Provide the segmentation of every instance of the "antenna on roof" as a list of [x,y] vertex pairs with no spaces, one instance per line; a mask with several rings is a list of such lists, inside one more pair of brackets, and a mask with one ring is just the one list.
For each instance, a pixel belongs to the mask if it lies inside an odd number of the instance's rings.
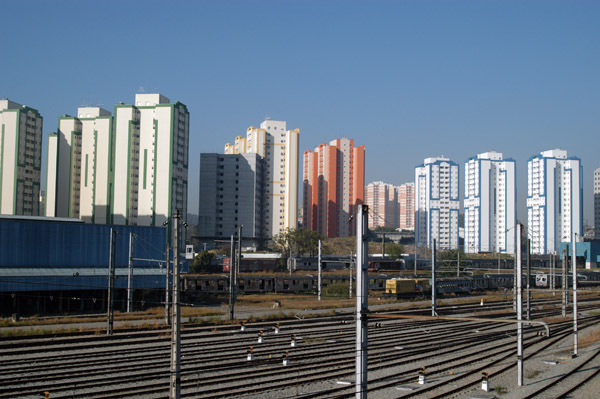
[[143,86],[140,86],[138,89],[138,93],[145,93],[145,90]]

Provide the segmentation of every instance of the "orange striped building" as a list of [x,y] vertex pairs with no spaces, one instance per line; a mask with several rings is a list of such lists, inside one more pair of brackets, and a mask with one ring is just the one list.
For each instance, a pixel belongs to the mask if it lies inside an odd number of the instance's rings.
[[305,228],[313,230],[326,237],[342,237],[353,236],[355,232],[354,222],[349,222],[350,216],[354,214],[357,205],[362,204],[364,200],[365,152],[365,145],[355,147],[352,139],[343,138],[331,141],[328,145],[324,143],[315,148],[313,152],[309,150],[304,152],[304,160],[303,179],[304,183],[303,198],[304,213],[303,222]]

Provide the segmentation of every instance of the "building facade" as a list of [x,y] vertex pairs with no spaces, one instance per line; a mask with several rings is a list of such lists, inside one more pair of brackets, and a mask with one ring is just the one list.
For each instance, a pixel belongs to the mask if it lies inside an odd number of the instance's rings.
[[40,189],[42,146],[42,137],[43,119],[37,110],[11,101],[7,99],[0,99],[0,214],[9,215],[17,215],[40,216]]
[[350,217],[354,214],[358,205],[364,202],[365,145],[355,147],[352,139],[343,138],[331,141],[329,145],[323,143],[312,152],[308,150],[304,152],[304,167],[303,172],[304,192],[303,205],[304,211],[303,220],[306,228],[313,230],[326,237],[347,237],[355,234],[354,223],[350,221]]
[[198,227],[199,240],[227,240],[238,231],[238,226],[243,225],[242,235],[245,239],[245,245],[251,244],[255,247],[261,247],[263,243],[265,230],[263,223],[265,210],[264,197],[265,193],[264,180],[265,175],[264,158],[255,153],[229,154],[203,153],[200,157],[200,199]]
[[189,124],[189,113],[186,106],[178,102],[171,105],[169,99],[159,94],[136,94],[134,105],[119,104],[115,106],[114,117],[107,111],[97,107],[78,108],[77,117],[65,116],[59,118],[58,132],[50,135],[48,141],[48,153],[46,211],[47,216],[79,218],[90,223],[111,223],[121,225],[160,226],[179,209],[182,215],[187,215],[187,191]]
[[491,151],[470,158],[465,164],[464,228],[465,232],[464,251],[468,253],[491,252],[514,253],[516,241],[516,178],[516,162],[511,159],[503,160],[503,154]]
[[50,134],[48,138],[46,211],[46,216],[79,218],[89,223],[110,224],[110,199],[112,140],[112,129],[113,119],[110,112],[98,107],[83,107],[78,109],[76,117],[65,115],[59,118],[58,132]]
[[460,205],[459,192],[459,165],[444,157],[426,158],[423,165],[415,167],[415,239],[418,245],[432,247],[434,238],[439,249],[457,249],[459,245],[459,209]]
[[403,230],[414,230],[415,226],[415,186],[413,182],[409,183],[405,183],[398,187],[399,216],[399,228]]
[[297,225],[298,161],[299,129],[287,130],[285,121],[266,120],[261,123],[259,129],[252,126],[247,129],[246,137],[237,136],[233,144],[227,143],[224,149],[224,154],[257,154],[264,159],[264,169],[265,177],[264,187],[263,238],[268,239],[287,229],[295,229]]
[[365,202],[369,209],[368,219],[369,223],[369,229],[375,229],[378,227],[385,227],[398,228],[400,224],[399,193],[398,188],[390,184],[380,181],[368,183],[365,189]]
[[600,238],[600,167],[594,171],[594,238]]
[[528,235],[531,240],[531,253],[536,254],[548,254],[557,252],[561,241],[570,241],[574,232],[580,235],[583,233],[583,171],[580,159],[568,156],[566,151],[558,149],[545,151],[528,159],[528,182],[527,201],[528,223]]

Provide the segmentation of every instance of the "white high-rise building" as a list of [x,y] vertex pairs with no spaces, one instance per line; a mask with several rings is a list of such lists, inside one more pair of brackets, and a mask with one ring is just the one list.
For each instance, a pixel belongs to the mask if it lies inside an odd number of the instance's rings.
[[459,192],[459,165],[444,157],[426,158],[423,165],[415,167],[415,238],[418,245],[425,245],[432,247],[434,238],[437,243],[437,249],[457,249],[459,245],[459,209],[460,205]]
[[261,123],[260,128],[248,127],[245,139],[240,136],[236,137],[234,144],[226,143],[224,150],[224,154],[231,154],[256,153],[264,158],[265,176],[265,189],[264,202],[265,206],[264,221],[265,230],[263,236],[268,239],[288,228],[296,228],[297,222],[298,161],[299,129],[287,130],[285,121],[266,120]]
[[583,188],[582,179],[583,171],[580,159],[573,157],[567,157],[567,151],[556,149],[543,152],[530,158],[528,162],[528,183],[527,200],[528,222],[528,235],[531,240],[531,253],[536,254],[546,254],[556,252],[561,241],[571,241],[573,232],[581,235],[583,231]]
[[502,154],[493,151],[480,154],[469,159],[465,164],[464,230],[465,234],[464,251],[468,253],[488,252],[513,253],[515,248],[516,238],[516,182],[515,178],[516,168],[516,162],[511,159],[504,160]]
[[110,223],[124,225],[161,226],[178,208],[184,218],[187,213],[187,197],[189,114],[186,106],[178,102],[171,105],[169,99],[159,94],[136,94],[135,105],[116,104],[114,117],[107,111],[97,107],[78,108],[77,117],[65,116],[59,118],[59,131],[48,138],[48,149],[46,215],[50,216],[79,218],[92,223]]
[[171,104],[169,99],[159,94],[136,94],[134,105],[119,104],[115,106],[114,180],[112,209],[113,223],[118,224],[150,226],[161,226],[178,208],[184,218],[187,214],[189,123],[189,113],[186,106],[179,102]]
[[7,99],[0,99],[0,214],[13,215],[23,215],[36,216],[40,215],[39,205],[41,160],[42,152],[42,133],[43,119],[37,110],[18,104]]
[[594,171],[594,234],[595,238],[600,238],[600,167]]
[[46,207],[45,216],[82,218],[85,222],[105,224],[110,223],[111,183],[112,128],[113,120],[110,112],[98,107],[83,107],[78,109],[76,117],[65,115],[59,118],[58,132],[50,134],[48,138]]

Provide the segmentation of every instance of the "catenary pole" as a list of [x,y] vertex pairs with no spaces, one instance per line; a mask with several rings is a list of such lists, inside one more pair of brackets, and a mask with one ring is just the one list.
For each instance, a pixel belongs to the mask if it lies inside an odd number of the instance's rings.
[[530,280],[531,280],[530,276],[531,272],[530,267],[530,240],[528,237],[526,240],[526,247],[527,251],[526,255],[527,265],[526,289],[527,293],[527,308],[526,319],[530,321],[531,314],[530,316],[531,310],[531,299]]
[[229,279],[230,279],[229,284],[229,308],[230,320],[234,320],[234,273],[235,269],[234,252],[235,250],[234,245],[234,234],[231,235],[230,247],[229,270],[230,274]]
[[132,310],[133,300],[133,268],[134,246],[134,234],[130,231],[129,242],[129,246],[128,279],[127,302],[127,311],[129,314]]
[[179,211],[177,208],[173,217],[174,228],[173,245],[173,256],[174,260],[173,265],[173,306],[171,344],[171,382],[170,399],[180,399],[180,304],[179,291],[180,287],[179,274],[179,251],[178,247],[179,219]]
[[523,345],[522,322],[522,267],[521,244],[521,231],[522,225],[519,223],[517,228],[516,268],[517,274],[516,284],[517,300],[517,353],[517,386],[523,386]]
[[567,291],[568,284],[568,276],[567,272],[568,264],[568,245],[566,245],[566,249],[563,251],[562,272],[562,316],[566,318],[566,310],[568,302],[568,289]]
[[111,227],[110,232],[109,259],[108,282],[107,314],[107,335],[113,335],[114,306],[114,283],[115,273],[116,251],[116,230]]
[[556,296],[555,287],[555,262],[556,260],[554,252],[552,255],[551,253],[551,275],[550,284],[553,295],[554,296]]
[[236,256],[236,268],[234,278],[235,285],[234,290],[234,304],[237,299],[238,290],[239,286],[239,278],[241,265],[242,253],[242,236],[243,226],[239,224],[238,229],[238,238]]
[[416,235],[415,233],[415,238],[414,255],[414,273],[415,279],[417,276],[417,240]]
[[460,245],[457,250],[457,277],[460,277]]
[[170,315],[170,270],[169,272],[170,266],[170,246],[168,240],[169,232],[167,226],[167,233],[166,231],[167,236],[166,249],[166,257],[165,280],[166,278],[165,285],[165,323],[167,326],[171,324]]
[[518,269],[517,265],[517,261],[519,249],[515,247],[515,252],[513,258],[513,289],[513,308],[516,312],[517,310],[517,288],[516,290],[517,284],[517,271]]
[[431,308],[432,316],[437,316],[436,289],[436,240],[434,237],[433,241],[432,252],[432,279],[431,283],[432,297],[432,306]]
[[319,238],[318,245],[318,300],[321,301],[322,289],[322,242]]
[[577,357],[578,353],[578,338],[577,301],[577,264],[576,257],[577,253],[576,238],[577,233],[573,232],[572,237],[572,260],[573,286],[573,345],[573,357]]
[[358,206],[358,213],[356,221],[357,240],[356,244],[357,257],[356,273],[357,283],[356,308],[356,377],[355,381],[356,395],[356,399],[367,399],[368,370],[367,368],[368,358],[367,350],[368,344],[368,244],[366,231],[368,224],[368,207],[362,204]]

